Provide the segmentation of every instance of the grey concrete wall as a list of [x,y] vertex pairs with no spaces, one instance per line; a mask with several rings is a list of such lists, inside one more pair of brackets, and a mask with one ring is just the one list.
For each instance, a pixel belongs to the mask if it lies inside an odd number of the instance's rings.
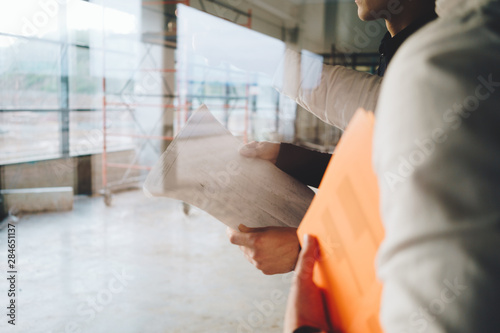
[[50,187],[48,188],[27,189],[5,190],[0,190],[1,193],[4,199],[4,212],[9,212],[14,215],[22,213],[35,213],[44,212],[65,211],[69,211],[73,209],[73,187]]
[[[36,162],[2,166],[2,173],[1,189],[16,189],[39,188],[64,187],[72,187],[75,193],[78,193],[78,183],[77,162],[75,158],[69,158],[67,159],[59,159]],[[85,172],[85,176],[89,179],[82,179],[79,181],[89,181],[92,185],[92,194],[97,195],[102,188],[102,154],[97,154],[91,156],[91,172]],[[134,170],[128,170],[125,168],[108,168],[108,182],[113,183],[123,181],[124,184],[129,180],[146,174],[148,171]],[[133,150],[125,150],[123,151],[111,152],[107,154],[108,158],[108,163],[130,164],[135,162],[136,152]],[[137,187],[137,182],[132,183]]]
[[3,171],[2,189],[18,189],[33,188],[56,187],[68,186],[72,187],[76,187],[76,175],[75,171],[76,161],[72,158],[66,159],[58,159],[28,163],[8,165],[2,167]]

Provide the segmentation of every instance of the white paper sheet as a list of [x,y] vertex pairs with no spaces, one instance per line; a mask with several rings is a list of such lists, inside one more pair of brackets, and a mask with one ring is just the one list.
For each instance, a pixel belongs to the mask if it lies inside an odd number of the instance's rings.
[[314,196],[314,192],[305,185],[280,170],[270,162],[241,156],[238,151],[242,143],[229,132],[215,119],[206,106],[201,106],[191,117],[188,122],[158,161],[146,179],[144,190],[148,196],[163,196],[184,201],[205,211],[232,228],[236,228],[240,224],[252,227],[279,226],[292,226],[297,227],[305,214]]

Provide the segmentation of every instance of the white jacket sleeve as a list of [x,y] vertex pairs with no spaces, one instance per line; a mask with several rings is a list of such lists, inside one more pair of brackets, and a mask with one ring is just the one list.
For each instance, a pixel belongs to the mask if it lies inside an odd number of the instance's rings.
[[323,65],[322,58],[304,51],[300,53],[287,49],[284,57],[276,72],[273,80],[275,88],[281,93],[292,99],[298,104],[324,121],[341,129],[345,129],[356,110],[360,107],[370,110],[374,110],[376,105],[382,79],[377,76],[357,71],[340,66]]
[[379,252],[378,273],[384,285],[381,308],[381,320],[385,333],[469,333],[473,332],[490,333],[499,332],[500,322],[500,189],[500,69],[497,62],[500,57],[500,2],[493,2],[486,7],[471,11],[459,17],[441,18],[425,27],[409,39],[396,54],[386,75],[377,108],[374,148],[374,163],[381,191],[381,211],[386,231],[386,237]]

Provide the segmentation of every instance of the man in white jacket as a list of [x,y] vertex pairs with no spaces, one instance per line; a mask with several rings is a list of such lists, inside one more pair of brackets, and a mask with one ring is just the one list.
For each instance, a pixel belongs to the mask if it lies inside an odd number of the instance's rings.
[[[383,84],[378,105],[374,144],[374,164],[380,185],[382,218],[386,231],[386,237],[380,250],[377,263],[378,273],[384,285],[381,308],[381,321],[385,333],[443,332],[456,333],[497,333],[500,326],[500,197],[500,129],[500,0],[438,0],[437,4],[441,17],[411,37],[395,57]],[[303,322],[310,326],[311,322],[295,311],[299,303],[318,308],[318,304],[310,298],[310,289],[306,292],[295,292],[290,300],[286,332],[292,331]],[[310,280],[296,280],[296,291],[304,290],[300,285],[309,285]]]
[[440,19],[412,37],[397,55],[386,77],[377,109],[377,121],[374,146],[374,162],[381,192],[381,212],[386,231],[386,238],[380,250],[378,262],[378,273],[384,283],[381,318],[387,332],[498,332],[500,327],[500,197],[500,42],[500,2],[492,0],[440,0],[437,7],[443,11]]

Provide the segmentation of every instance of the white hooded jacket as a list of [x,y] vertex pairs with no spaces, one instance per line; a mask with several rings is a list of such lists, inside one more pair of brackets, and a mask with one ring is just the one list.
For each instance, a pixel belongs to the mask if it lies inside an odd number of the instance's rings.
[[381,191],[381,212],[386,231],[386,238],[379,252],[378,273],[384,284],[381,319],[385,333],[424,332],[472,333],[500,332],[500,38],[500,2],[491,0],[442,0],[437,5],[441,18],[428,25],[407,40],[395,56],[385,77],[378,104],[374,144],[374,163]]
[[347,125],[357,109],[362,107],[368,110],[374,110],[377,102],[382,78],[378,76],[349,69],[342,66],[335,66],[323,65],[322,59],[288,49],[274,76],[274,86],[279,92],[292,99],[298,104],[322,120],[343,130]]

